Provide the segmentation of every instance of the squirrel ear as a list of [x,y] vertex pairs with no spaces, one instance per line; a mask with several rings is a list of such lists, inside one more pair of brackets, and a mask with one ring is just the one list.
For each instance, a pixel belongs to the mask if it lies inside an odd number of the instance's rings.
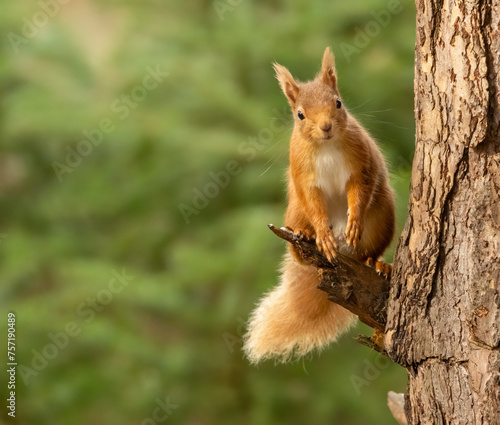
[[327,85],[331,87],[335,90],[337,90],[337,77],[335,67],[335,63],[334,56],[329,47],[328,46],[325,50],[322,61],[322,66],[320,74],[323,82]]
[[276,73],[276,78],[278,79],[279,83],[291,106],[294,107],[298,97],[299,89],[296,83],[288,69],[278,63],[274,63],[273,67]]

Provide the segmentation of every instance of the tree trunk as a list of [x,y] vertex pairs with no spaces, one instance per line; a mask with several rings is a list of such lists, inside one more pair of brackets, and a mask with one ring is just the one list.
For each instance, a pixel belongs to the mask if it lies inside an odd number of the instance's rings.
[[386,349],[393,360],[407,367],[409,374],[408,392],[406,398],[406,415],[409,424],[500,424],[500,269],[499,265],[500,245],[500,107],[500,0],[417,0],[417,18],[415,74],[416,148],[413,165],[408,218],[396,252],[389,302],[385,341]]

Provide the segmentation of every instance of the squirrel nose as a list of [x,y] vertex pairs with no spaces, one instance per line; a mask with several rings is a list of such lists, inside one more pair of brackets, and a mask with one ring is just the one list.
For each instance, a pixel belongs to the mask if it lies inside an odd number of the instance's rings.
[[321,130],[324,130],[322,131],[327,132],[331,130],[332,126],[331,122],[325,122],[320,125]]

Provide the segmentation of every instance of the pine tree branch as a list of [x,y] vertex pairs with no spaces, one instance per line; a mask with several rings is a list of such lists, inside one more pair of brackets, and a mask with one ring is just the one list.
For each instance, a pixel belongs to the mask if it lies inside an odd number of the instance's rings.
[[340,305],[358,316],[362,322],[383,334],[387,317],[387,303],[389,292],[389,281],[377,274],[375,270],[357,261],[339,253],[331,264],[318,250],[315,242],[295,234],[287,228],[278,228],[270,224],[269,228],[278,236],[294,245],[303,259],[308,263],[317,268],[320,279],[320,284],[318,288],[328,293],[328,299]]

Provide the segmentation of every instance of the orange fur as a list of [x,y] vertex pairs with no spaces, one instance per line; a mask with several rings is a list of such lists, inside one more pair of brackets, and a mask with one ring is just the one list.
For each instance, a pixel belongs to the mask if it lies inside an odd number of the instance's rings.
[[245,350],[250,361],[254,363],[271,358],[275,358],[284,362],[295,356],[302,356],[315,349],[319,349],[336,339],[339,333],[349,326],[354,323],[355,316],[340,306],[329,301],[324,293],[317,289],[318,282],[317,271],[313,266],[299,264],[289,252],[283,261],[281,283],[265,296],[252,314],[250,321],[251,324],[245,339]]
[[[324,53],[321,71],[313,81],[303,83],[295,80],[286,68],[274,63],[277,78],[294,114],[294,127],[290,142],[290,165],[288,173],[288,206],[285,217],[285,225],[308,236],[315,237],[318,248],[331,260],[338,251],[364,262],[370,257],[377,260],[391,242],[394,232],[394,205],[393,194],[388,182],[388,174],[384,159],[376,144],[366,131],[345,108],[341,101],[338,89],[333,55],[328,47]],[[327,299],[325,294],[317,289],[319,282],[315,268],[304,264],[291,245],[284,262],[280,284],[265,296],[251,317],[244,348],[251,361],[256,362],[271,357],[287,360],[294,355],[304,355],[315,348],[322,348],[335,339],[353,323],[355,316]],[[303,118],[299,119],[299,110]]]

